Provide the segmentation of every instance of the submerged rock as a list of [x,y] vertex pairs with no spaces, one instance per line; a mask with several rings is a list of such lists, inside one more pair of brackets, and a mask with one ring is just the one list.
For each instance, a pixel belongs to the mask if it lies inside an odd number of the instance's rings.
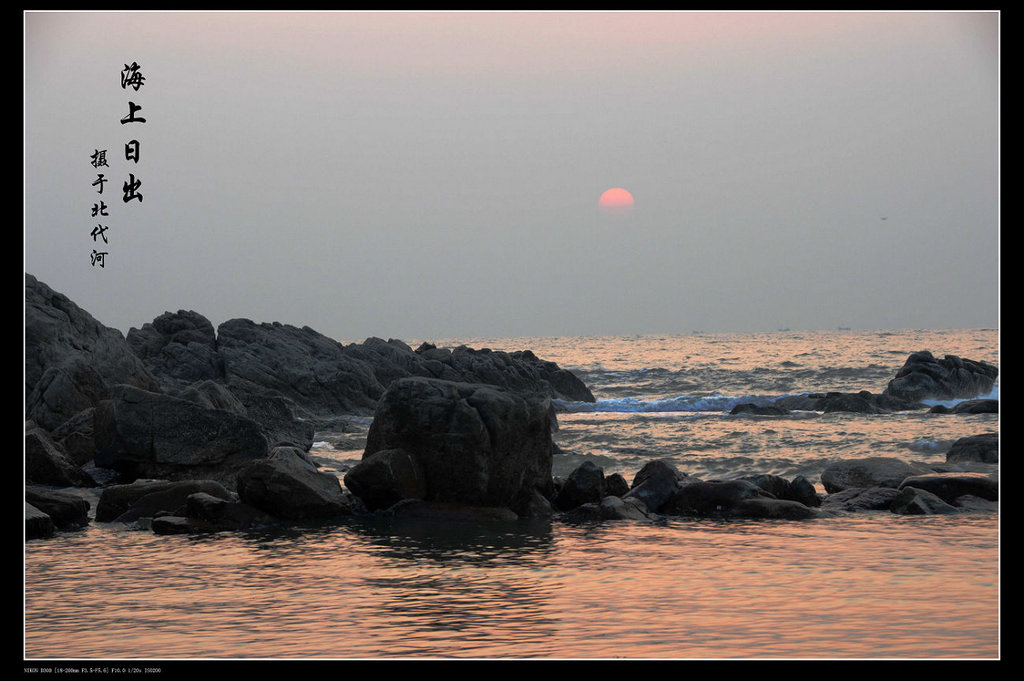
[[882,394],[873,394],[866,390],[855,393],[832,392],[787,396],[776,399],[773,403],[774,407],[789,410],[814,411],[827,413],[846,412],[873,414],[880,414],[923,409],[925,405],[916,400]]

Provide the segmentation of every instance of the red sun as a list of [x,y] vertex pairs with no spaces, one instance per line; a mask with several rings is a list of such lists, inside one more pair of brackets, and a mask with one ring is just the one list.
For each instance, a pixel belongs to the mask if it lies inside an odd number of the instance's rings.
[[628,211],[633,207],[634,203],[633,197],[629,191],[621,188],[612,188],[604,191],[599,200],[599,208],[605,212],[624,212]]

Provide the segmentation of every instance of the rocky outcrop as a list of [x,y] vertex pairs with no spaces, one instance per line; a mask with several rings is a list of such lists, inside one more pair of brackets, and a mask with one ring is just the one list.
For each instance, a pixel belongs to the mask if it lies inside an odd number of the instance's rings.
[[119,331],[104,326],[62,294],[56,292],[30,274],[25,274],[25,374],[26,416],[49,432],[80,412],[109,397],[111,386],[123,383],[154,391],[160,389],[159,383],[130,349]]
[[165,385],[179,387],[206,380],[220,380],[224,377],[223,361],[218,353],[214,328],[211,322],[197,312],[180,310],[176,313],[166,312],[141,328],[131,328],[126,337],[126,343],[145,365],[149,371]]
[[821,481],[826,491],[830,494],[851,488],[859,488],[882,487],[897,488],[909,476],[933,472],[927,466],[909,463],[897,458],[887,457],[867,457],[869,458],[837,461],[826,466],[821,475]]
[[206,408],[196,403],[127,386],[116,386],[111,399],[98,403],[95,414],[94,435],[96,443],[95,465],[116,470],[126,479],[149,478],[178,480],[208,478],[232,487],[238,470],[253,460],[267,457],[268,443],[260,427],[253,421],[228,411]]
[[998,368],[987,363],[962,358],[954,355],[947,355],[942,359],[935,358],[929,350],[912,353],[884,390],[884,394],[911,400],[972,398],[991,392],[998,374]]
[[998,464],[999,460],[999,433],[985,433],[961,438],[955,441],[946,455],[946,463],[976,462]]
[[929,413],[960,414],[968,414],[999,413],[999,401],[996,399],[976,399],[962,401],[951,407],[943,405],[937,405],[929,409]]
[[551,472],[552,450],[551,434],[556,425],[550,399],[518,395],[487,385],[456,383],[437,379],[405,378],[393,382],[380,401],[368,433],[364,461],[385,450],[402,450],[412,457],[422,472],[425,488],[424,501],[454,503],[485,507],[505,507],[519,513],[530,504],[536,492],[548,498],[553,490]]

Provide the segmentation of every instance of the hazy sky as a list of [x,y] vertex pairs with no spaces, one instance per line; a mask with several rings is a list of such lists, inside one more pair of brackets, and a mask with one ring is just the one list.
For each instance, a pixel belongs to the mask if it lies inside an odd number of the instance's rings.
[[[196,310],[217,325],[234,317],[311,327],[344,342],[375,336],[416,340],[457,337],[796,329],[996,327],[999,320],[999,13],[931,13],[25,13],[25,269],[122,333],[178,308]],[[630,214],[603,214],[597,199],[612,186],[628,189],[636,201]],[[134,63],[145,80],[138,91],[121,85],[121,70]],[[143,199],[124,202],[124,184],[133,174]],[[121,124],[133,101],[146,122]],[[124,145],[139,140],[138,163],[125,160]],[[106,149],[108,167],[91,166],[94,151]],[[105,266],[92,265],[92,251],[106,251]],[[107,180],[100,195],[93,183],[101,172]],[[100,200],[109,216],[91,216]],[[109,243],[91,234],[101,224]]]

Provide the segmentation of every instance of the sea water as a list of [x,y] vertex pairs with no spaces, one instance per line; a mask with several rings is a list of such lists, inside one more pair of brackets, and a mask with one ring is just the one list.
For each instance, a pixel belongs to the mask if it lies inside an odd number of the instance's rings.
[[[27,658],[282,659],[991,659],[1000,657],[999,516],[993,512],[919,517],[873,512],[801,521],[662,519],[578,524],[555,521],[437,525],[379,520],[199,536],[162,536],[105,523],[25,544],[25,654]],[[560,402],[554,475],[564,476],[586,459],[629,479],[650,459],[668,458],[683,472],[708,480],[752,474],[802,475],[820,487],[820,473],[829,462],[879,455],[939,465],[956,438],[999,430],[998,414],[932,414],[922,410],[885,415],[798,412],[785,416],[729,415],[734,405],[817,391],[881,392],[911,352],[926,350],[998,364],[999,332],[989,329],[659,335],[603,337],[426,339],[440,346],[532,351],[576,373],[595,393],[594,403]],[[361,457],[364,433],[317,433],[314,457],[339,477]]]

